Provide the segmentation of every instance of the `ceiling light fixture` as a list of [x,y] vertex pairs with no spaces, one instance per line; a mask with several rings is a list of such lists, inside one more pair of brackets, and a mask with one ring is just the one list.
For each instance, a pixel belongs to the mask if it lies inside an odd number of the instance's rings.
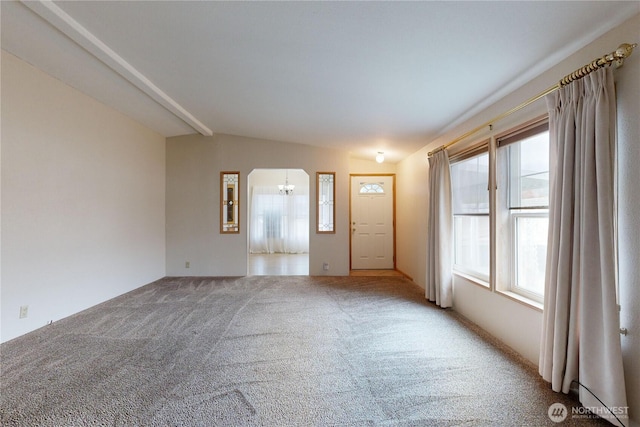
[[383,163],[385,158],[383,152],[378,152],[375,158],[376,162],[379,163]]
[[288,170],[286,171],[285,184],[283,185],[278,185],[278,188],[281,195],[288,195],[293,194],[293,193],[295,186],[294,184],[289,185],[288,180]]

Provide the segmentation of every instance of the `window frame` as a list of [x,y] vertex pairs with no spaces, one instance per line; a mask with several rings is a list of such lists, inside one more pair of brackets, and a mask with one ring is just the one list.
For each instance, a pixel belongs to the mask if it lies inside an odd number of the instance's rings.
[[468,267],[461,264],[456,264],[455,250],[455,243],[457,240],[455,234],[455,220],[456,216],[461,217],[486,217],[489,228],[489,249],[491,245],[490,214],[459,214],[457,215],[453,214],[454,224],[454,246],[453,267],[454,273],[459,273],[475,281],[479,281],[480,284],[486,287],[489,287],[490,279],[490,260],[488,266],[489,272],[486,274],[480,271]]
[[[508,264],[497,266],[496,291],[503,293],[536,308],[542,308],[544,300],[544,283],[542,289],[542,295],[525,288],[518,286],[518,243],[517,222],[518,218],[549,218],[549,205],[543,206],[519,206],[513,206],[511,199],[514,193],[512,175],[514,166],[508,150],[513,149],[510,145],[516,144],[532,136],[549,131],[548,116],[545,115],[506,132],[496,137],[495,150],[496,162],[495,160],[496,176],[504,178],[505,182],[496,186],[495,216],[507,216],[501,220],[509,224],[505,227],[496,226],[495,233],[492,237],[496,240],[496,258]],[[501,231],[507,233],[506,240],[509,242],[505,245],[505,236],[501,235]],[[505,149],[505,153],[501,156],[501,149]],[[520,171],[520,164],[517,169]],[[508,250],[508,254],[504,253]]]
[[[452,211],[453,229],[453,258],[452,269],[454,274],[460,275],[486,288],[490,288],[491,264],[491,242],[492,238],[491,225],[491,207],[490,198],[488,193],[488,213],[480,213],[456,214]],[[483,272],[456,263],[456,246],[455,223],[456,216],[461,217],[486,217],[488,222],[489,230],[489,258],[490,256],[487,275]],[[472,145],[449,156],[450,162],[450,168],[457,164],[483,155],[487,155],[488,166],[487,167],[487,190],[489,194],[490,171],[491,160],[489,140],[483,140],[482,142]],[[454,190],[452,185],[452,191]]]
[[[512,211],[509,212],[509,223],[510,235],[509,235],[511,254],[509,261],[510,278],[508,290],[523,297],[542,304],[544,300],[544,294],[540,294],[531,291],[518,285],[518,245],[517,220],[520,218],[549,218],[548,210],[543,213],[541,208],[537,212],[533,212],[525,210],[520,210],[516,212]],[[543,293],[544,291],[544,283],[543,285]]]
[[[316,234],[336,234],[336,172],[326,172],[318,171],[316,174]],[[323,195],[325,198],[323,206]]]
[[[549,206],[534,206],[536,197],[542,197],[542,195],[524,198],[531,202],[531,207],[518,196],[519,203],[511,205],[511,190],[505,184],[509,182],[511,168],[508,150],[502,150],[502,148],[542,132],[549,130],[549,119],[547,113],[503,131],[494,133],[491,127],[489,136],[485,140],[450,153],[449,157],[451,165],[484,153],[488,154],[489,235],[489,276],[478,275],[475,271],[466,269],[455,263],[455,252],[452,253],[453,259],[452,271],[454,276],[471,284],[476,285],[537,311],[543,312],[544,296],[518,286],[512,286],[512,283],[517,283],[517,264],[518,259],[515,255],[517,242],[515,229],[517,218],[538,217],[549,217]],[[549,140],[549,158],[548,181],[550,188],[553,172],[554,156],[551,150],[551,134]],[[455,239],[451,249],[456,250]],[[456,215],[452,212],[452,221]],[[537,244],[542,244],[538,239]],[[452,192],[456,190],[452,186]],[[549,198],[551,192],[549,187]]]

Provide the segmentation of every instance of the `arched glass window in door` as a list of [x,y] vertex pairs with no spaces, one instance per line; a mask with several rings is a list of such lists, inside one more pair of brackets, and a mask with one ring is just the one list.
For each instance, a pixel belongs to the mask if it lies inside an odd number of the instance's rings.
[[384,188],[383,183],[371,183],[361,182],[360,184],[360,188],[359,193],[362,194],[384,194]]

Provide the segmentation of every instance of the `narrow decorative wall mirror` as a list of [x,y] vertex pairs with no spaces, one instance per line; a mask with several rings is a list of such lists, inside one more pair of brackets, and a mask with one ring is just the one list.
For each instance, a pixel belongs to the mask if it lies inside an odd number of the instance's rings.
[[335,233],[335,172],[317,172],[316,186],[317,190],[317,225],[316,232],[320,234],[324,233],[329,234]]
[[221,199],[220,228],[220,234],[235,234],[239,233],[239,183],[240,179],[239,172],[226,172],[220,172],[221,189],[220,194]]

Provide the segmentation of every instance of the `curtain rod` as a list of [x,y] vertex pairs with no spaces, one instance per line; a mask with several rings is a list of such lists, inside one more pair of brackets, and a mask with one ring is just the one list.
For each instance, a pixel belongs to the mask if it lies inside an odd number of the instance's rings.
[[567,75],[560,80],[556,85],[550,87],[515,107],[495,117],[489,121],[469,131],[448,143],[441,146],[432,151],[428,152],[428,157],[453,145],[461,141],[483,129],[542,98],[549,94],[574,81],[579,79],[600,68],[615,62],[617,67],[621,66],[626,58],[630,56],[637,44],[622,43],[616,50],[597,59]]

